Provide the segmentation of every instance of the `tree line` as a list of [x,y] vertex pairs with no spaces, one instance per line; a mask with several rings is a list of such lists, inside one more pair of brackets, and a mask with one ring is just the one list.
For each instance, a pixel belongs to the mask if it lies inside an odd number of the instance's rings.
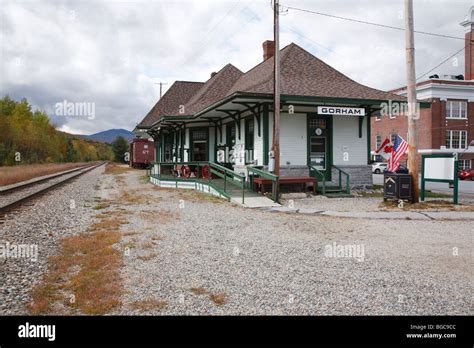
[[110,145],[91,140],[78,137],[56,130],[46,113],[38,110],[32,111],[31,106],[26,99],[16,101],[7,96],[0,100],[0,165],[7,165],[37,163],[80,162],[102,160],[114,160],[114,153]]

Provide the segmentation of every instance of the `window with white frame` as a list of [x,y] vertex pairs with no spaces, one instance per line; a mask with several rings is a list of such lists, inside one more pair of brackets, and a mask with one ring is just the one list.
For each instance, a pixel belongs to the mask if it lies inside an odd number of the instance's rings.
[[465,160],[458,160],[458,169],[461,170],[466,170],[471,169],[471,160],[467,159],[463,159]]
[[463,130],[447,130],[446,133],[446,148],[449,149],[465,149],[467,146],[467,131]]
[[451,119],[466,119],[467,117],[467,102],[465,101],[454,101],[450,100],[446,102],[446,118]]
[[375,121],[380,121],[381,119],[381,115],[379,112],[375,117]]
[[382,138],[381,135],[376,135],[375,143],[376,147],[376,149],[377,151],[380,147],[382,142]]

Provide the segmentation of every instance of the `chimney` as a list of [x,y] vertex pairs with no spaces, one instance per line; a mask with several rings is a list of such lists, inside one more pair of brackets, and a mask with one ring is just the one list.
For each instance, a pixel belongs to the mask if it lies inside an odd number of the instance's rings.
[[273,57],[274,53],[274,41],[270,40],[266,40],[268,41],[263,42],[262,47],[263,45],[263,59],[264,61],[268,59],[269,58]]
[[211,78],[212,78],[218,73],[216,72],[212,72],[211,74]]
[[464,27],[466,32],[465,35],[465,80],[474,80],[474,5],[469,10],[468,14],[463,22],[459,23]]

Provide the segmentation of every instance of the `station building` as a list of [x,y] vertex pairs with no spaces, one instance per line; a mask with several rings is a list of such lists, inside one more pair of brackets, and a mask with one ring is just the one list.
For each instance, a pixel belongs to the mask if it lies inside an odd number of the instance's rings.
[[[273,124],[273,58],[274,46],[272,41],[264,41],[263,46],[263,61],[245,73],[231,64],[212,74],[206,82],[176,81],[136,127],[151,135],[155,142],[155,159],[156,163],[195,162],[213,162],[244,176],[248,175],[248,166],[258,167],[265,171],[271,171]],[[405,103],[406,97],[365,86],[354,81],[328,65],[298,45],[292,43],[280,50],[281,79],[280,176],[318,176],[318,186],[322,179],[330,183],[340,182],[341,172],[349,187],[372,186],[371,161],[371,119],[380,113],[381,104],[386,102]]]

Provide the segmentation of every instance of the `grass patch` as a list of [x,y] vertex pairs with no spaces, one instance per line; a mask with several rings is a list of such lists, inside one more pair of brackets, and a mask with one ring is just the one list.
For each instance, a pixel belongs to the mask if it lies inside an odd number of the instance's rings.
[[209,202],[213,203],[220,204],[227,202],[227,200],[223,198],[219,198],[219,197],[194,190],[185,190],[187,191],[178,192],[180,193],[175,196],[175,198],[195,202]]
[[99,219],[103,219],[108,217],[108,215],[104,214],[99,214],[95,215],[95,218]]
[[154,247],[154,244],[151,242],[146,242],[141,244],[141,248],[145,249],[149,249]]
[[130,236],[138,234],[137,232],[131,231],[125,231],[127,232],[122,232],[122,235],[125,236]]
[[429,201],[414,203],[409,203],[405,202],[403,205],[403,208],[399,208],[397,202],[391,201],[382,202],[379,207],[383,208],[396,209],[405,211],[416,210],[427,210],[462,211],[474,211],[474,206],[453,205],[453,202],[444,200],[433,200]]
[[218,293],[216,294],[210,294],[210,296],[209,296],[211,300],[212,301],[218,306],[222,306],[226,303],[227,295],[224,293]]
[[[120,298],[122,291],[122,284],[119,273],[119,269],[123,261],[123,253],[114,247],[120,241],[121,235],[119,231],[120,226],[126,222],[120,219],[104,219],[91,225],[87,232],[74,236],[63,238],[60,245],[60,253],[56,256],[50,257],[48,271],[44,276],[41,283],[34,287],[32,291],[32,301],[29,306],[30,312],[34,315],[51,313],[58,303],[66,304],[62,310],[72,310],[84,314],[99,315],[104,314],[121,305]],[[74,301],[67,301],[72,294]]]
[[168,305],[166,301],[159,301],[155,299],[145,299],[147,300],[136,301],[130,304],[131,307],[136,310],[142,311],[159,310],[159,311],[165,309]]
[[131,248],[129,249],[134,248],[136,247],[136,245],[134,241],[130,241],[122,244],[123,248]]
[[166,210],[144,210],[137,214],[141,217],[146,220],[156,222],[164,222],[173,220],[177,220],[179,217],[179,213],[177,212],[173,212]]
[[160,254],[156,253],[150,253],[150,254],[142,256],[138,256],[137,259],[144,261],[148,261],[155,258]]
[[197,288],[194,287],[189,290],[196,295],[200,295],[207,294],[208,292],[207,290],[201,287],[197,287]]
[[89,163],[83,162],[79,162],[81,163],[46,164],[14,165],[16,166],[4,166],[0,167],[0,186],[9,185],[16,183],[33,179],[39,177],[56,173],[80,167],[88,164]]
[[100,210],[105,209],[109,207],[110,207],[110,203],[106,202],[101,202],[103,203],[100,203],[93,207],[94,210]]
[[425,197],[428,198],[452,198],[452,195],[440,193],[433,192],[431,191],[426,191],[425,189]]
[[161,200],[161,198],[157,198],[150,195],[144,194],[137,194],[128,192],[124,192],[120,199],[120,203],[123,205],[124,204],[129,205],[146,204],[148,205],[156,202],[160,200]]
[[110,174],[117,175],[126,173],[135,170],[125,165],[127,164],[113,163],[109,162],[106,166],[105,171],[106,174]]

